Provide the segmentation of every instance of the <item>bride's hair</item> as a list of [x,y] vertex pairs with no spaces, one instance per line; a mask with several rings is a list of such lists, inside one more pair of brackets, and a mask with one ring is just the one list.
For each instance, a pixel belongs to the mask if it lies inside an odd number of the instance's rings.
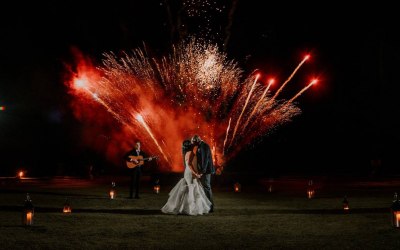
[[182,144],[182,153],[185,154],[187,152],[192,150],[193,146],[190,140],[184,140]]

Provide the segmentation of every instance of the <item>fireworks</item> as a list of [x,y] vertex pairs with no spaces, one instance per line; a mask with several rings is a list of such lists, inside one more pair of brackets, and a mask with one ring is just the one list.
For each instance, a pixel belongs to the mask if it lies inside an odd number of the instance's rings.
[[[198,134],[212,146],[216,163],[220,165],[234,156],[245,146],[266,135],[276,127],[290,121],[295,116],[300,114],[301,110],[292,101],[316,82],[313,81],[290,100],[277,99],[278,95],[299,69],[306,59],[301,62],[273,97],[269,90],[272,80],[267,86],[259,82],[260,72],[254,72],[245,77],[235,61],[227,59],[227,55],[220,52],[218,46],[194,38],[173,46],[171,54],[161,58],[149,57],[145,49],[137,49],[119,56],[111,52],[104,53],[102,65],[95,67],[79,61],[77,69],[68,84],[73,97],[73,106],[78,117],[103,129],[107,127],[108,132],[120,142],[107,150],[121,156],[136,139],[143,141],[146,151],[161,155],[159,164],[160,170],[175,171],[182,171],[181,142],[194,134]],[[101,119],[99,113],[105,110],[114,121]],[[81,114],[84,109],[87,115]]]

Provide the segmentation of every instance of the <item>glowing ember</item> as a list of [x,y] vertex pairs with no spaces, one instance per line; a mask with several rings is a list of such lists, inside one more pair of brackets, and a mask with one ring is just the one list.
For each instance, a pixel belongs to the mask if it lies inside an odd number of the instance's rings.
[[[91,125],[86,134],[86,143],[96,146],[101,144],[106,146],[105,150],[110,159],[119,162],[122,156],[133,144],[134,140],[143,141],[143,148],[155,155],[159,153],[163,156],[158,165],[161,171],[183,171],[181,151],[181,141],[197,133],[212,146],[216,163],[220,166],[233,157],[245,146],[252,143],[258,138],[266,135],[278,126],[290,121],[295,116],[301,113],[301,109],[294,105],[293,101],[312,85],[316,84],[314,80],[290,100],[278,100],[277,96],[309,57],[305,57],[271,98],[269,89],[273,81],[269,81],[268,87],[259,82],[261,73],[251,74],[245,77],[235,61],[227,59],[227,55],[219,51],[218,46],[194,39],[174,45],[171,55],[160,58],[150,57],[145,49],[134,49],[131,54],[122,53],[118,56],[112,52],[104,53],[101,66],[95,67],[79,56],[76,72],[72,72],[67,84],[73,97],[72,104],[76,117]],[[113,143],[107,142],[99,143],[95,138],[104,133],[111,134],[110,138],[114,138]],[[105,111],[112,116],[105,116]]]

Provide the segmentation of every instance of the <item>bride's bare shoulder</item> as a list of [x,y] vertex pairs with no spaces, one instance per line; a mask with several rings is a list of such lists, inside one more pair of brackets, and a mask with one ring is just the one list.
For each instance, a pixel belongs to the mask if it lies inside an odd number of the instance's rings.
[[189,151],[185,153],[185,158],[189,158],[192,157],[193,153],[192,151]]

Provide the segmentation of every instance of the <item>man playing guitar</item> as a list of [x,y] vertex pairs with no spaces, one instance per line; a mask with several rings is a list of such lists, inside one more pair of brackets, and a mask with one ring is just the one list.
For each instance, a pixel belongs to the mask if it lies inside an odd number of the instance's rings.
[[134,198],[139,200],[139,188],[141,173],[141,168],[144,163],[145,160],[151,161],[154,157],[147,157],[147,155],[145,152],[141,151],[141,145],[140,141],[135,142],[135,147],[125,154],[124,158],[126,162],[130,172],[131,177],[130,184],[130,189],[129,198],[132,199],[133,197],[133,191],[135,186],[135,194]]

